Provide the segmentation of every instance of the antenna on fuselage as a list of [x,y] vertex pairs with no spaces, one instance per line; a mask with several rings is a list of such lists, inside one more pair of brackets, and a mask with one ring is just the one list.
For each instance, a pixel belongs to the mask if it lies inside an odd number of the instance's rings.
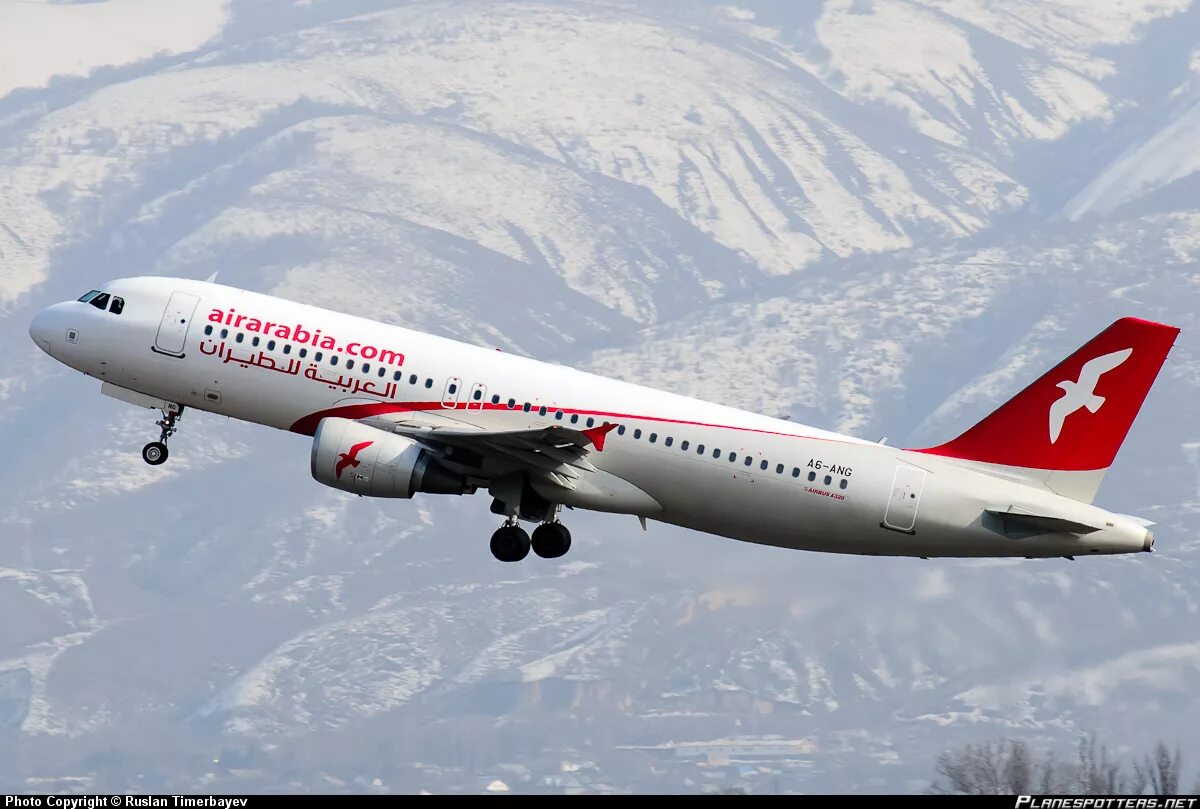
[[888,439],[887,435],[883,437],[881,437],[877,440],[877,444],[881,445],[885,445]]
[[219,271],[214,271],[209,277],[204,280],[208,283],[214,283],[218,275]]

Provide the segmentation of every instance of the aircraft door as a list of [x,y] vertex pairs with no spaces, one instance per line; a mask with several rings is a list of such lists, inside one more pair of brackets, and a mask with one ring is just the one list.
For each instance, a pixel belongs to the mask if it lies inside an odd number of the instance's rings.
[[915,524],[922,491],[926,476],[926,471],[912,466],[900,465],[895,472],[891,493],[882,523],[884,527],[909,533],[915,533]]
[[475,383],[472,387],[470,397],[467,402],[467,409],[483,409],[483,403],[486,397],[487,386],[481,383]]
[[448,377],[442,400],[442,407],[449,409],[456,408],[459,402],[462,384],[461,379],[457,377]]
[[199,300],[199,296],[184,292],[173,292],[164,311],[152,350],[162,354],[183,358],[184,348],[189,327]]

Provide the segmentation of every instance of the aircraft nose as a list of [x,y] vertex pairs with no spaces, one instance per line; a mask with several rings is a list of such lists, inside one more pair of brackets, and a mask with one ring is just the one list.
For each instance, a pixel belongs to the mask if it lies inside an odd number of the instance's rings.
[[62,322],[60,308],[62,304],[57,304],[38,311],[33,318],[29,327],[29,333],[31,338],[43,351],[52,356],[52,351],[56,341],[64,338],[66,333],[62,327]]
[[42,309],[35,315],[30,324],[29,329],[29,334],[32,340],[44,351],[48,354],[50,353],[50,332],[49,321],[50,317],[46,309]]

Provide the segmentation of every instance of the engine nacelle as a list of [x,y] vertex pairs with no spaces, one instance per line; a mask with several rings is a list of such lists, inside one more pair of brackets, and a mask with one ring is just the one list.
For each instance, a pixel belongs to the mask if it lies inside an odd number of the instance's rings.
[[321,420],[315,432],[311,456],[311,473],[317,481],[337,489],[364,496],[410,498],[417,492],[444,494],[463,494],[470,488],[465,477],[445,468],[426,450],[412,440],[348,419],[329,417]]

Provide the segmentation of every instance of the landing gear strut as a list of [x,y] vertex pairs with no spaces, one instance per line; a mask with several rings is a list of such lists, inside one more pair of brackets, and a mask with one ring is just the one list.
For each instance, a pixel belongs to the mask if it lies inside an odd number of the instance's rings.
[[504,562],[517,562],[523,560],[528,554],[531,543],[529,535],[520,527],[515,518],[510,518],[510,520],[493,534],[490,543],[490,549],[495,558]]
[[142,450],[143,461],[151,465],[159,465],[165,462],[169,455],[166,442],[177,430],[176,424],[183,411],[181,406],[178,411],[162,410],[163,418],[157,421],[156,425],[161,428],[160,437],[158,441],[147,443]]

